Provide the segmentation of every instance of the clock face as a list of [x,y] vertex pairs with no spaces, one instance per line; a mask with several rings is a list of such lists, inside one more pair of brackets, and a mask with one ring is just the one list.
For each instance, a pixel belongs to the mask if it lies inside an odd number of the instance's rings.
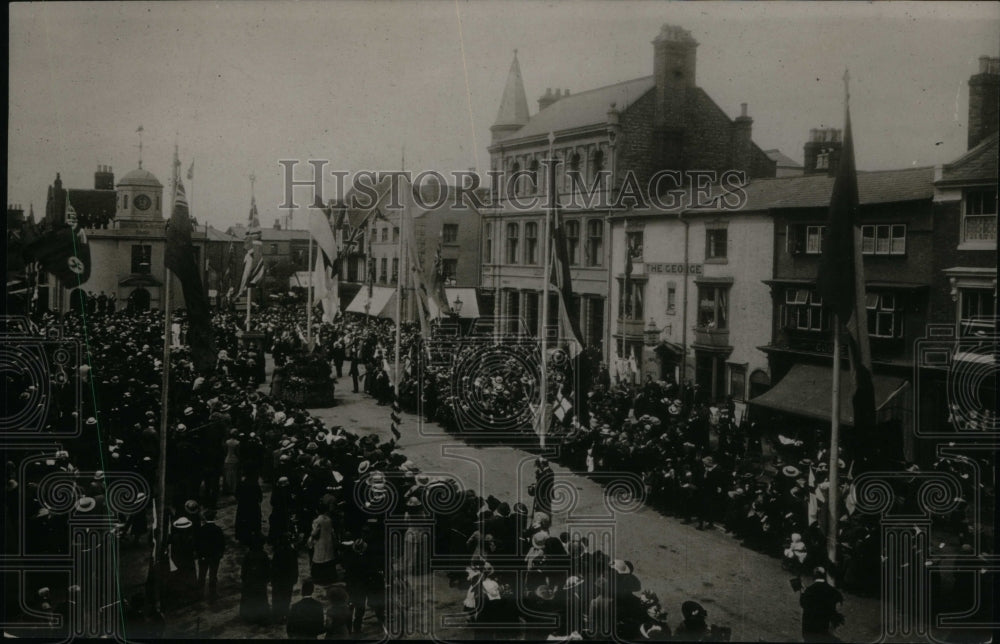
[[146,194],[141,194],[136,196],[134,200],[134,204],[137,209],[144,211],[150,208],[151,204],[151,200]]

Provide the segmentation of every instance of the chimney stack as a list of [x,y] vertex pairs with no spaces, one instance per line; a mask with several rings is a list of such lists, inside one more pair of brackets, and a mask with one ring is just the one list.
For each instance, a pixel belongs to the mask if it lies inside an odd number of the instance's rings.
[[540,98],[538,100],[539,111],[543,110],[558,100],[558,89],[556,90],[556,94],[554,95],[551,88],[547,88],[545,94]]
[[810,129],[810,137],[804,146],[804,162],[803,175],[828,173],[832,176],[836,173],[842,147],[841,130],[833,128]]
[[674,25],[663,25],[660,32],[652,42],[654,49],[653,71],[655,87],[654,92],[654,129],[656,133],[658,151],[657,164],[661,169],[685,170],[685,143],[686,117],[689,94],[695,88],[696,50],[698,44],[687,30]]
[[980,56],[979,61],[979,72],[969,78],[969,120],[967,146],[969,150],[997,131],[998,126],[998,104],[1000,104],[1000,58],[992,58],[988,56]]
[[94,177],[94,188],[98,190],[114,190],[114,176],[112,172],[111,166],[103,165],[99,165]]
[[748,108],[747,103],[741,103],[741,114],[733,121],[732,140],[732,168],[750,173],[753,146],[751,133],[753,119],[748,116]]

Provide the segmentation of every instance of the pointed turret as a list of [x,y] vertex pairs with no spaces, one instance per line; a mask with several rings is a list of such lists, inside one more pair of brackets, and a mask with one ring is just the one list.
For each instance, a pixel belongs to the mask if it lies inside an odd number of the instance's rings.
[[515,132],[527,123],[530,116],[522,77],[517,56],[517,50],[514,50],[514,57],[509,72],[495,123],[491,128],[493,142],[503,139]]

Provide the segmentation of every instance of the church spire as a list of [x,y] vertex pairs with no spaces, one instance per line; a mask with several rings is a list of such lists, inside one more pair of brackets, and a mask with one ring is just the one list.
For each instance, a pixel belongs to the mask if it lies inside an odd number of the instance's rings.
[[494,142],[505,137],[519,129],[527,123],[530,117],[523,80],[517,56],[517,51],[515,48],[514,57],[509,72],[495,123],[491,128]]

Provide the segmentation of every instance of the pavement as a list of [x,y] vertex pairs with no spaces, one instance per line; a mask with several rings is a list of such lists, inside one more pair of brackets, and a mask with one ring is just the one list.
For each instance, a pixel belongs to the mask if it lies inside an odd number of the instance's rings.
[[[627,495],[611,501],[601,484],[553,463],[558,488],[553,511],[553,534],[565,530],[568,523],[606,538],[602,549],[617,558],[632,561],[643,587],[656,592],[668,614],[667,621],[673,629],[681,620],[680,603],[693,598],[707,609],[709,623],[732,628],[732,641],[801,641],[799,596],[789,588],[789,574],[783,571],[779,560],[740,546],[739,541],[717,529],[701,531],[645,506],[629,506]],[[422,427],[420,418],[403,412],[398,446],[424,473],[455,476],[463,486],[513,504],[520,501],[532,506],[526,489],[533,476],[534,452],[510,447],[470,445],[459,436],[443,435],[438,427]],[[226,527],[229,544],[220,569],[219,600],[194,602],[167,612],[166,638],[284,638],[284,626],[250,626],[238,618],[240,565],[245,549],[232,539],[236,500],[224,495],[219,503],[219,524]],[[342,425],[351,432],[376,434],[388,442],[390,407],[380,406],[369,396],[351,393],[350,378],[340,378],[335,408],[309,410],[329,425]],[[847,595],[842,610],[847,622],[835,632],[844,641],[873,642],[880,639],[880,600]],[[459,613],[466,588],[450,588],[444,572],[435,572],[432,587],[435,616]],[[123,546],[121,560],[126,566],[122,590],[127,598],[144,581],[147,547]],[[438,626],[434,634],[440,639],[469,638],[472,634],[459,628]],[[380,639],[382,635],[369,611],[361,639]],[[308,576],[308,559],[304,552],[300,560],[300,578]],[[269,516],[269,489],[265,488],[264,517]],[[323,599],[323,589],[317,589],[316,598]],[[297,585],[293,603],[300,598]]]

